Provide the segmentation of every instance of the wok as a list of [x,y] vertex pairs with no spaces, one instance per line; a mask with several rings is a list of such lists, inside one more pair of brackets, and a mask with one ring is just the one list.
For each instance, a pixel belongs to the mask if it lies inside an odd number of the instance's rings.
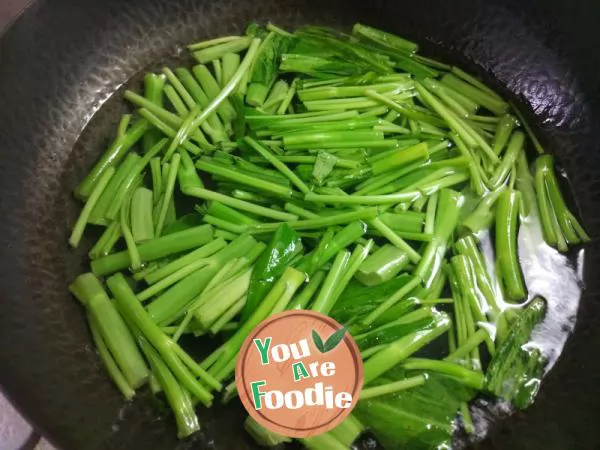
[[[171,420],[156,412],[151,395],[141,393],[132,404],[126,405],[111,384],[93,350],[81,307],[67,293],[66,284],[84,270],[85,253],[68,250],[67,238],[79,208],[70,192],[100,153],[125,104],[113,93],[143,70],[176,58],[186,43],[243,30],[248,21],[273,22],[289,28],[310,23],[345,28],[358,21],[406,36],[423,44],[425,53],[462,66],[481,76],[525,109],[547,149],[559,158],[568,175],[583,222],[593,237],[600,235],[600,143],[597,126],[600,122],[600,54],[595,47],[600,37],[600,5],[594,2],[559,0],[514,1],[510,0],[421,0],[417,2],[385,0],[255,0],[251,1],[177,0],[38,0],[5,32],[0,41],[0,384],[8,396],[34,425],[61,449],[246,449],[255,447],[240,428],[243,413],[239,407],[200,411],[205,431],[194,440],[178,441]],[[577,317],[577,325],[559,361],[545,380],[538,400],[531,408],[496,423],[476,447],[500,449],[600,449],[600,276],[600,246],[596,240],[585,249],[584,279],[587,285]]]

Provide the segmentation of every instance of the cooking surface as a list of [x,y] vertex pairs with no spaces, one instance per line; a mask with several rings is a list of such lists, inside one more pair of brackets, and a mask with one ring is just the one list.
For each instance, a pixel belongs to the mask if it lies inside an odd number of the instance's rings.
[[[33,448],[36,450],[57,450],[49,442],[41,438],[26,421],[12,406],[6,397],[0,391],[0,450],[29,450]],[[28,4],[30,0],[0,0],[0,32],[4,29],[9,22]]]

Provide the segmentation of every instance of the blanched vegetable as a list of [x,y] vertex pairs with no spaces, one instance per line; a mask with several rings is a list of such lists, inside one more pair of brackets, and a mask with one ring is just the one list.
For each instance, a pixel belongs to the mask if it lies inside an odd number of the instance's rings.
[[[188,46],[198,65],[146,74],[143,95],[128,89],[123,96],[136,110],[122,117],[112,143],[74,193],[85,203],[68,242],[74,247],[85,244],[84,233],[91,226],[106,227],[89,252],[91,271],[78,277],[69,288],[86,308],[93,339],[111,379],[127,400],[147,381],[172,410],[182,439],[201,429],[193,405],[210,406],[220,390],[226,403],[237,396],[234,375],[237,356],[245,339],[264,318],[289,309],[305,309],[323,313],[342,323],[355,340],[363,358],[365,386],[354,414],[328,433],[298,441],[313,450],[349,449],[366,428],[387,448],[449,448],[459,415],[468,434],[474,430],[468,402],[480,393],[497,396],[522,409],[535,399],[547,359],[542,350],[531,342],[535,327],[543,320],[546,303],[540,297],[530,300],[519,258],[518,239],[520,225],[541,225],[545,242],[563,252],[590,239],[567,205],[551,155],[538,155],[532,174],[526,153],[531,146],[544,152],[518,111],[479,80],[461,70],[419,55],[417,43],[358,23],[350,34],[311,25],[290,33],[272,25],[250,25],[245,36],[226,36]],[[259,445],[270,446],[291,442],[247,418],[245,428]],[[180,345],[216,338],[220,344],[200,362]]]
[[506,339],[498,349],[488,368],[486,376],[486,388],[492,393],[509,401],[519,408],[523,409],[532,403],[539,389],[546,360],[540,349],[529,343],[533,330],[543,319],[546,309],[546,304],[542,299],[536,298],[520,312],[516,321],[511,327]]

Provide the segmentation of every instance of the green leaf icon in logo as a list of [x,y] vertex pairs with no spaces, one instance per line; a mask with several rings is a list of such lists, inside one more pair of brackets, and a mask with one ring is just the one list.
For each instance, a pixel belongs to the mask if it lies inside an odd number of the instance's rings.
[[322,340],[320,336],[317,332],[316,330],[312,330],[312,338],[314,343],[318,350],[322,353],[324,353],[324,345]]
[[347,329],[344,327],[335,332],[327,339],[325,344],[319,334],[314,330],[312,332],[312,338],[314,343],[318,350],[322,353],[326,353],[334,349],[342,341]]

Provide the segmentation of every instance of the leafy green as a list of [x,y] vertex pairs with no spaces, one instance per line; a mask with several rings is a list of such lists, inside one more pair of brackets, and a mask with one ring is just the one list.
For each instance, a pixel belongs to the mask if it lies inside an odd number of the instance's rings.
[[241,318],[242,323],[248,319],[293,259],[302,252],[303,246],[300,238],[296,232],[288,225],[284,223],[277,228],[269,245],[256,262],[250,283],[247,299]]
[[[449,448],[457,411],[468,434],[474,431],[467,401],[477,392],[489,392],[523,408],[534,400],[546,360],[530,337],[546,306],[539,298],[519,306],[504,303],[527,297],[517,252],[517,224],[540,220],[545,242],[561,251],[590,240],[563,197],[551,155],[538,156],[533,178],[525,151],[532,143],[540,154],[544,152],[517,110],[482,82],[461,70],[417,54],[417,43],[358,23],[349,34],[321,26],[306,26],[290,33],[273,25],[250,24],[244,35],[220,36],[188,47],[199,66],[162,69],[162,74],[146,73],[144,96],[129,90],[123,95],[138,110],[121,118],[113,143],[75,192],[86,204],[75,225],[70,241],[76,247],[89,224],[106,228],[89,253],[92,271],[70,286],[88,310],[94,339],[112,379],[127,399],[146,378],[146,361],[151,364],[150,386],[166,394],[183,438],[199,428],[193,407],[197,400],[208,406],[226,381],[224,400],[237,395],[232,379],[242,342],[262,320],[281,311],[304,308],[331,316],[344,326],[327,337],[312,331],[313,343],[322,354],[333,350],[350,332],[362,352],[365,388],[358,411],[387,448]],[[347,450],[365,427],[352,417],[330,432],[300,440],[300,444],[315,450]],[[224,342],[199,364],[176,343],[184,335],[225,335]],[[245,427],[259,444],[277,445],[290,440],[268,432],[249,418]],[[108,301],[100,277],[118,272],[106,281],[116,301]],[[140,345],[147,361],[132,358]],[[127,365],[140,362],[135,372]]]
[[435,318],[432,314],[430,308],[422,308],[410,313],[398,317],[400,318],[380,326],[373,327],[373,329],[365,333],[354,336],[360,349],[364,350],[377,345],[387,344],[416,331],[429,327],[435,324]]
[[486,377],[486,388],[494,394],[514,404],[517,408],[524,409],[532,403],[539,389],[546,359],[538,348],[530,342],[531,336],[534,329],[543,319],[546,309],[546,302],[540,298],[535,298],[525,309],[520,312],[515,323],[511,325],[508,336],[496,352],[487,370]]
[[296,44],[289,53],[282,56],[282,63],[279,69],[285,72],[299,72],[318,78],[326,78],[336,75],[358,77],[363,76],[365,71],[380,73],[391,73],[391,69],[387,57],[383,57],[374,52],[370,52],[355,43],[351,42],[350,37],[336,31],[322,27],[306,27],[294,33],[298,40]]
[[410,281],[411,277],[408,275],[402,275],[391,280],[375,286],[366,286],[356,280],[351,281],[348,286],[341,295],[329,315],[342,324],[349,322],[352,318],[364,316],[373,310],[387,298]]
[[285,53],[295,43],[295,38],[271,32],[264,39],[259,50],[259,53],[254,62],[246,99],[247,103],[254,106],[262,106],[276,77],[281,55]]
[[351,63],[347,62],[307,55],[289,53],[282,55],[281,62],[279,69],[283,72],[292,72],[301,73],[321,78],[328,76],[339,75],[356,75],[361,72],[361,68]]
[[239,94],[235,94],[230,97],[230,102],[236,113],[236,117],[232,122],[232,127],[235,139],[240,139],[245,136],[246,128],[246,118],[244,114],[244,104],[243,97]]
[[[472,391],[449,378],[439,374],[427,374],[427,379],[423,385],[391,395],[383,396],[359,402],[354,412],[358,419],[373,432],[378,440],[387,449],[405,448],[428,450],[450,448],[456,415],[462,402],[470,400],[473,395]],[[388,372],[388,378],[379,380],[374,385],[379,385],[402,379],[404,375],[390,377]]]
[[365,70],[384,74],[393,72],[388,62],[388,58],[384,56],[364,49],[352,42],[350,36],[344,34],[332,29],[325,27],[307,26],[297,31],[295,34],[299,39],[304,40],[308,43],[313,45],[313,52],[315,46],[322,52],[326,51],[333,55],[340,60],[351,61],[360,66]]

